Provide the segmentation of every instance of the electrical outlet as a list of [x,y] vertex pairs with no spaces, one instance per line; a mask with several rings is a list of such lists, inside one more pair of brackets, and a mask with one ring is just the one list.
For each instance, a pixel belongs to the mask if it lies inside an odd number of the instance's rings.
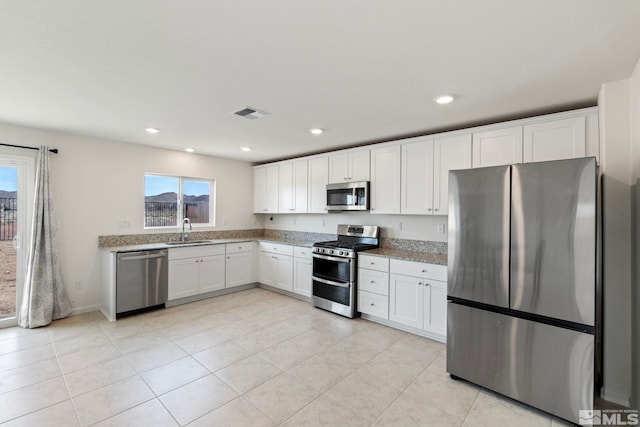
[[396,230],[398,231],[402,231],[402,223],[401,221],[397,221],[395,225]]
[[129,219],[121,219],[119,222],[119,228],[122,229],[126,229],[131,228],[131,220]]
[[445,224],[443,223],[439,223],[441,224],[437,224],[437,229],[438,233],[444,234],[445,232]]
[[223,225],[226,225],[224,226],[228,225],[228,221],[227,218],[224,218],[223,221]]
[[76,281],[75,284],[75,289],[79,290],[83,289],[84,286],[83,281]]

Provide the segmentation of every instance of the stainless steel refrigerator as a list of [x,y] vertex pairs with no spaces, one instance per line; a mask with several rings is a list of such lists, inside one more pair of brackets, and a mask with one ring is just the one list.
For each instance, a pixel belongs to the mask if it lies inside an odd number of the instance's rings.
[[594,389],[596,318],[596,227],[597,172],[594,158],[577,159],[452,171],[449,175],[449,227],[447,369],[451,375],[467,380],[575,423],[579,423],[580,410],[593,410]]

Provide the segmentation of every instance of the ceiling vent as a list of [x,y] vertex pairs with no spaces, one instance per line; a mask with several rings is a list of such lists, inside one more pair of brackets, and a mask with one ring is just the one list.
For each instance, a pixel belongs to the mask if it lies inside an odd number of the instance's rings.
[[261,111],[250,107],[246,107],[233,113],[237,115],[251,120],[263,118],[269,115],[269,113],[267,112]]

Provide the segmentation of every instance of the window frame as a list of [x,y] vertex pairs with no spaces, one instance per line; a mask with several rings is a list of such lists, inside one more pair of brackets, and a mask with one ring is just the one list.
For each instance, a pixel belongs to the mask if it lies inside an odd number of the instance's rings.
[[[185,208],[183,196],[184,188],[184,181],[200,182],[209,184],[209,223],[191,223],[192,227],[197,228],[212,227],[216,227],[216,180],[212,178],[193,177],[149,172],[145,172],[143,176],[143,210],[142,214],[143,218],[142,222],[144,230],[181,229],[184,218],[183,212]],[[168,226],[146,226],[146,212],[145,201],[146,185],[145,180],[147,176],[155,176],[169,178],[173,178],[178,180],[177,208],[176,219],[176,224]]]

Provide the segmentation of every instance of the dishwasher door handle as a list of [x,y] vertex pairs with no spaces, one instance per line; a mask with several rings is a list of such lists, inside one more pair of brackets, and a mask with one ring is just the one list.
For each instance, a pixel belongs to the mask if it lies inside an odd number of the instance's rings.
[[161,258],[166,256],[166,252],[161,252],[161,253],[145,255],[129,255],[131,256],[121,255],[119,257],[119,261],[129,261],[146,259],[150,259]]

